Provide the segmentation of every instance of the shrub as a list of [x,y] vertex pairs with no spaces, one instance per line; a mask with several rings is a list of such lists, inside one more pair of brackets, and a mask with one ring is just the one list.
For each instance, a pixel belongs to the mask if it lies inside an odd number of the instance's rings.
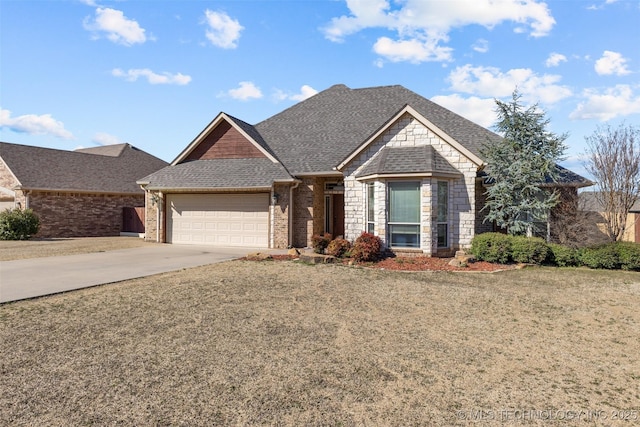
[[550,263],[561,267],[572,266],[578,265],[578,254],[577,250],[560,244],[551,243],[547,245],[549,249],[547,260]]
[[581,263],[586,266],[595,269],[616,269],[620,268],[620,261],[617,249],[615,243],[610,243],[606,244],[600,245],[581,249],[579,258]]
[[379,237],[367,232],[363,232],[355,241],[351,252],[352,256],[356,261],[367,262],[375,261],[381,258],[382,252],[382,241]]
[[344,256],[351,248],[351,244],[348,240],[341,238],[336,238],[329,243],[326,249],[326,253],[339,258]]
[[22,210],[18,208],[13,209],[7,209],[1,212],[0,213],[0,240],[26,240],[37,233],[39,229],[40,223],[38,216],[30,209]]
[[507,235],[499,233],[483,233],[473,237],[471,248],[471,252],[477,259],[489,262],[493,262],[505,264],[511,260],[511,238]]
[[619,259],[620,267],[625,270],[640,270],[640,244],[636,243],[628,242],[619,242],[615,244]]
[[314,252],[322,255],[329,244],[331,242],[332,238],[331,234],[327,233],[323,233],[321,236],[317,234],[312,236],[312,245]]
[[549,249],[546,243],[543,239],[537,237],[511,236],[511,256],[514,261],[521,263],[540,264],[547,259]]

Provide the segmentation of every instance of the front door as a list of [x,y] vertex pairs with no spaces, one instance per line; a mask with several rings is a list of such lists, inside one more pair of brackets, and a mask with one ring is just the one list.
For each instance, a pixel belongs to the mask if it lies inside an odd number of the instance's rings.
[[333,206],[332,213],[333,216],[332,221],[332,225],[333,231],[332,233],[334,237],[340,236],[344,236],[344,194],[332,194],[332,202]]
[[339,236],[344,236],[344,194],[325,194],[325,231],[331,234],[335,238]]

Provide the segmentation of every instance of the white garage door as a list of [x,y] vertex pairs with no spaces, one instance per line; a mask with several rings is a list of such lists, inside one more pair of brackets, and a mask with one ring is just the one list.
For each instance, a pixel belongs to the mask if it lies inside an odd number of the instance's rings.
[[206,244],[222,246],[238,246],[268,248],[268,193],[256,194],[167,194],[167,239],[168,243],[189,244]]

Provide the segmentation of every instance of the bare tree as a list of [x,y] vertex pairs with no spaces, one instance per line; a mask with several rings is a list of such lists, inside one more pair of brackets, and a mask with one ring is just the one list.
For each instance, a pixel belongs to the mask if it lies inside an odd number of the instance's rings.
[[596,180],[599,190],[596,194],[597,201],[603,208],[603,214],[606,221],[607,234],[612,241],[621,240],[625,230],[628,212],[636,201],[640,199],[640,129],[631,125],[622,124],[617,129],[610,126],[600,127],[590,136],[585,138],[588,145],[586,167]]

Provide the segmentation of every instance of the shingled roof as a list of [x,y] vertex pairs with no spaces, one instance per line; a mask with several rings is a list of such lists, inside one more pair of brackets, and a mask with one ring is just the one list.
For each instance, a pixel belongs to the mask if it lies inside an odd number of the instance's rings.
[[457,170],[431,146],[420,146],[418,147],[385,147],[366,165],[358,175],[358,178],[375,175],[402,174],[423,174],[446,175],[460,175],[461,173]]
[[485,143],[500,137],[494,133],[466,119],[399,85],[358,89],[351,89],[344,85],[336,85],[311,97],[256,125],[255,129],[276,155],[293,175],[307,173],[331,171],[380,129],[389,124],[388,121],[406,107],[411,107],[474,154],[481,158],[480,150]]
[[216,159],[191,161],[169,166],[137,181],[150,190],[164,189],[179,190],[229,189],[242,188],[252,189],[261,188],[270,188],[274,181],[282,182],[294,180],[279,163],[275,163],[267,158],[251,158],[241,159]]
[[168,163],[128,144],[122,144],[71,151],[60,150],[0,142],[0,157],[18,180],[20,188],[35,190],[92,192],[121,194],[143,193],[136,181],[140,177],[165,167]]

